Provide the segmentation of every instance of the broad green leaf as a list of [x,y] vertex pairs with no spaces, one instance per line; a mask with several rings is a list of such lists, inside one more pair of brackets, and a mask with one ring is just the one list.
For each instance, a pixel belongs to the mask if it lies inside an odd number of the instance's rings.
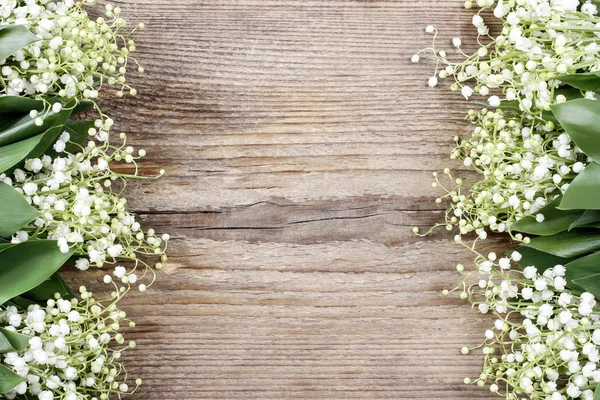
[[36,240],[22,243],[1,252],[0,253],[0,282],[7,282],[11,283],[0,285],[0,304],[31,290],[40,285],[56,272],[73,254],[72,250],[66,254],[61,253],[57,245],[57,241],[43,240]]
[[[55,126],[49,129],[44,133],[6,146],[0,147],[0,173],[4,172],[16,166],[27,158],[35,158],[44,154],[56,140],[63,131],[63,126],[67,121],[70,115],[70,111],[61,112],[55,122]],[[72,102],[68,103],[72,106]]]
[[600,274],[600,253],[594,253],[565,264],[566,272],[566,277],[569,287],[576,289],[583,289],[574,281],[593,275]]
[[522,269],[528,266],[535,266],[538,271],[542,272],[557,265],[565,265],[577,258],[564,258],[556,256],[532,248],[520,246],[517,250],[522,256],[521,260],[517,263]]
[[594,394],[593,400],[600,400],[600,385],[597,385],[595,389]]
[[573,87],[564,86],[554,91],[555,92],[555,96],[562,95],[569,101],[571,100],[583,98],[583,95],[581,90]]
[[573,283],[583,290],[581,291],[588,292],[593,294],[595,298],[600,298],[600,273],[598,274],[590,275],[585,277],[573,280]]
[[28,347],[29,343],[30,336],[25,335],[15,332],[9,330],[4,328],[0,328],[0,335],[7,339],[14,351],[20,352],[24,350]]
[[38,144],[27,156],[27,158],[34,158],[42,156],[52,145],[62,133],[64,131],[64,127],[67,123],[71,115],[72,109],[75,105],[75,101],[71,99],[64,107],[66,108],[56,115],[56,119],[54,122],[54,126],[46,131],[42,136]]
[[46,115],[41,126],[35,125],[35,120],[28,115],[22,117],[16,120],[7,126],[3,127],[2,131],[0,131],[0,146],[2,146],[20,141],[43,133],[49,129],[60,124],[60,121],[64,120],[64,115],[70,115],[70,111],[66,110],[56,114],[51,112]]
[[4,60],[15,53],[19,50],[37,41],[41,40],[22,25],[8,25],[6,26],[0,27],[0,60]]
[[69,121],[66,128],[71,134],[70,142],[76,143],[82,146],[89,137],[89,133],[88,133],[91,128],[95,128],[95,121]]
[[[20,115],[22,116],[29,113],[32,110],[40,111],[44,110],[45,104],[43,101],[21,96],[2,96],[0,99],[0,114],[6,113]],[[94,103],[86,100],[82,100],[75,105],[71,113],[72,115],[76,115],[89,109],[94,105]],[[51,104],[63,100],[59,98],[50,98],[46,100]]]
[[[577,99],[581,99],[583,96],[580,90],[568,87],[564,87],[555,91],[555,96],[561,95],[565,96],[568,101]],[[541,115],[542,119],[546,121],[550,121],[554,123],[559,123],[559,121],[556,117],[552,111],[543,111]]]
[[12,305],[16,307],[21,310],[27,310],[29,306],[34,305],[38,304],[37,303],[31,300],[24,298],[20,296],[16,296],[11,299],[4,304],[5,305]]
[[594,222],[596,223],[591,223],[583,226],[580,228],[599,229],[600,229],[600,222]]
[[22,116],[20,114],[6,113],[0,113],[0,130],[4,130],[6,128],[19,118]]
[[561,198],[557,198],[535,214],[543,214],[545,218],[541,223],[536,221],[535,216],[528,216],[515,223],[510,226],[511,231],[516,231],[534,235],[544,236],[553,235],[563,231],[568,230],[571,225],[580,218],[583,213],[583,210],[560,210],[557,208],[561,202]]
[[572,210],[576,209],[583,210],[600,210],[600,165],[591,162],[571,183],[564,194],[561,202],[559,208],[563,210]]
[[587,210],[574,222],[573,222],[569,228],[569,230],[582,227],[587,227],[592,226],[600,222],[600,210]]
[[4,182],[0,182],[0,236],[7,237],[11,236],[37,217],[39,213],[29,205],[25,198],[12,187]]
[[26,380],[21,377],[14,372],[6,366],[0,363],[0,394],[8,393],[9,392],[22,382]]
[[535,238],[528,244],[522,246],[531,248],[563,258],[568,258],[581,256],[594,251],[600,249],[600,232],[596,230],[588,230],[578,229],[564,232],[551,236],[544,236]]
[[59,293],[61,298],[70,300],[75,297],[72,291],[65,281],[61,278],[59,274],[55,273],[47,280],[35,288],[21,295],[21,297],[37,302],[45,301],[54,297],[54,294]]
[[558,76],[556,79],[564,83],[580,90],[596,92],[600,91],[600,72],[590,72],[586,73],[582,73],[567,75]]
[[[81,151],[85,141],[87,140],[89,136],[88,132],[90,128],[95,128],[94,121],[68,121],[66,126],[64,127],[64,131],[68,132],[70,136],[69,142],[65,148],[65,152],[74,154]],[[52,157],[54,157],[58,154],[52,149],[48,149],[47,154]]]
[[9,243],[0,243],[0,252],[1,252],[7,249],[15,246],[17,244]]
[[44,104],[42,101],[20,96],[2,96],[0,99],[0,113],[23,114],[28,114],[32,110],[40,111],[44,109]]
[[91,108],[94,104],[93,102],[85,100],[80,100],[74,107],[72,111],[71,115],[76,115],[80,113],[84,112]]
[[34,148],[30,151],[24,159],[38,158],[45,154],[51,147],[62,133],[64,130],[64,126],[60,125],[51,128],[44,133],[40,138],[38,142]]
[[552,105],[551,109],[562,126],[579,148],[595,162],[600,162],[600,132],[597,127],[600,126],[600,101],[585,99],[577,99],[558,104]]
[[29,153],[35,149],[35,148],[40,142],[42,134],[7,146],[0,147],[0,173],[4,172],[17,165],[26,158]]
[[8,339],[1,333],[0,334],[0,355],[6,353],[15,351]]

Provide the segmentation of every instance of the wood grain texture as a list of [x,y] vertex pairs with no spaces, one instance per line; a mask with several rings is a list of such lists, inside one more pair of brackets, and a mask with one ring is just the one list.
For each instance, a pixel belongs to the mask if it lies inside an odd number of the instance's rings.
[[[150,174],[164,167],[169,173],[164,179],[133,182],[126,195],[147,226],[173,235],[170,264],[150,292],[130,297],[123,306],[139,326],[129,334],[140,344],[126,359],[133,372],[146,380],[136,399],[492,399],[490,392],[462,384],[463,377],[478,375],[480,359],[458,355],[461,346],[477,344],[489,322],[454,297],[442,298],[440,291],[457,283],[454,265],[471,259],[444,231],[422,240],[411,234],[413,225],[428,227],[442,218],[441,209],[433,204],[437,193],[430,185],[431,172],[453,164],[447,159],[454,135],[468,132],[462,116],[469,105],[445,89],[429,90],[425,84],[432,71],[431,57],[417,66],[409,61],[415,51],[431,44],[423,26],[433,24],[440,29],[440,44],[448,48],[452,37],[472,38],[471,13],[462,9],[460,0],[354,0],[116,0],[131,21],[144,21],[149,28],[137,35],[138,58],[148,73],[132,78],[141,95],[133,99],[105,102],[105,109],[136,146],[149,150],[142,169]],[[76,282],[80,276],[71,271],[69,281]],[[488,246],[505,246],[495,239]],[[102,274],[91,275],[98,283]]]

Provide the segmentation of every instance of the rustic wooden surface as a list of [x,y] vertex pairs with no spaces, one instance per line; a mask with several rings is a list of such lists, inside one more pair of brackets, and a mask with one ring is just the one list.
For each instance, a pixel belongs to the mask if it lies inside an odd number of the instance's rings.
[[432,23],[440,29],[440,45],[449,49],[452,36],[472,38],[471,12],[462,9],[460,0],[393,1],[295,0],[119,0],[124,15],[134,21],[144,21],[149,28],[137,35],[138,57],[148,73],[133,79],[141,94],[137,98],[105,103],[106,110],[130,136],[132,143],[149,151],[143,168],[150,173],[164,167],[169,174],[161,180],[133,183],[128,192],[130,203],[147,225],[172,234],[171,262],[151,291],[130,297],[123,306],[140,326],[130,334],[140,345],[126,359],[134,374],[144,377],[145,384],[135,399],[492,399],[490,392],[462,384],[464,376],[477,376],[481,361],[475,356],[459,356],[460,346],[477,344],[488,322],[455,297],[443,298],[440,292],[458,282],[454,264],[470,260],[445,231],[421,240],[410,233],[413,225],[429,226],[442,218],[431,185],[431,172],[453,164],[447,159],[453,136],[468,131],[462,116],[468,105],[445,87],[431,90],[425,84],[432,70],[431,58],[416,66],[409,57],[432,40],[423,27]]

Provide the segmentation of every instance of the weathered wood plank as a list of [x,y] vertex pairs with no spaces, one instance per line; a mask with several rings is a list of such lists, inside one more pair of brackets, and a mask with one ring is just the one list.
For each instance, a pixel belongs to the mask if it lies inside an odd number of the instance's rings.
[[[146,379],[137,399],[457,399],[492,398],[489,392],[462,385],[463,377],[478,375],[479,359],[459,356],[458,348],[478,343],[488,321],[454,298],[443,298],[439,292],[459,281],[453,265],[469,260],[468,253],[454,244],[444,230],[427,239],[417,239],[410,231],[413,225],[429,226],[442,218],[434,199],[440,193],[430,187],[431,172],[451,164],[447,157],[454,135],[468,132],[462,117],[468,105],[453,93],[425,88],[431,64],[412,64],[409,56],[432,41],[422,28],[431,23],[441,29],[441,43],[448,47],[452,36],[471,37],[470,12],[460,9],[461,1],[239,0],[118,0],[126,16],[149,27],[138,35],[138,58],[148,72],[131,80],[141,93],[138,98],[106,102],[106,109],[135,146],[147,148],[150,157],[141,166],[149,174],[165,168],[169,174],[161,180],[133,182],[128,189],[131,207],[139,212],[146,225],[173,233],[171,262],[151,291],[130,297],[123,306],[139,325],[131,334],[141,345],[126,358],[134,373]],[[90,274],[98,283],[103,273],[97,271]],[[76,282],[80,275],[71,271],[69,281]],[[497,239],[487,246],[502,246]]]

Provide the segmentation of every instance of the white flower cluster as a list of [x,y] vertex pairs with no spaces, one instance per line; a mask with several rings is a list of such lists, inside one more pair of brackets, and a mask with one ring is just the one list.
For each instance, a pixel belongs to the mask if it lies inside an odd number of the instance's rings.
[[100,17],[93,21],[82,7],[85,4],[94,4],[94,0],[77,1],[71,0],[56,1],[40,0],[2,0],[0,4],[0,25],[24,25],[42,40],[30,45],[0,63],[0,94],[22,96],[24,95],[44,100],[51,96],[94,100],[98,98],[100,87],[105,83],[119,86],[117,96],[121,97],[126,89],[134,96],[137,92],[126,84],[127,65],[129,60],[134,60],[128,55],[135,50],[134,42],[119,32],[127,23],[120,16],[120,8],[106,5],[106,15],[107,19]]
[[[537,116],[541,110],[549,110],[560,94],[556,91],[560,83],[555,79],[559,76],[579,72],[600,70],[600,46],[597,41],[600,30],[600,17],[596,17],[597,7],[589,1],[580,6],[579,0],[539,0],[499,1],[481,0],[476,3],[483,9],[473,17],[473,24],[481,35],[489,36],[492,41],[480,47],[472,56],[462,52],[460,39],[452,41],[466,60],[459,62],[448,61],[445,50],[438,52],[435,47],[428,49],[433,51],[444,68],[428,81],[430,86],[436,86],[439,78],[452,77],[455,81],[451,90],[460,91],[467,100],[475,93],[487,97],[491,106],[498,106],[504,102],[517,102],[521,111]],[[494,16],[502,22],[502,30],[499,36],[492,38],[481,14],[487,9],[493,9]],[[419,62],[418,54],[413,57],[413,62]],[[428,32],[435,33],[434,27],[428,27]],[[467,8],[472,6],[471,0],[466,2]]]
[[[535,214],[557,196],[565,192],[572,180],[585,168],[586,156],[577,148],[568,135],[552,122],[522,120],[515,117],[512,113],[499,110],[492,111],[485,109],[479,112],[470,111],[469,118],[475,126],[472,136],[469,140],[458,141],[458,146],[451,152],[451,159],[461,159],[466,167],[471,167],[483,177],[466,188],[462,180],[458,179],[456,187],[446,190],[437,177],[435,186],[444,188],[447,194],[436,201],[440,204],[445,197],[452,201],[446,219],[448,230],[457,225],[462,235],[476,230],[482,239],[486,237],[486,229],[496,232],[510,231],[510,224],[528,215]],[[445,170],[446,174],[451,178],[449,170]],[[544,219],[540,213],[538,219]]]
[[[570,183],[585,167],[588,160],[549,113],[552,104],[566,102],[568,96],[596,99],[596,94],[563,90],[558,78],[562,75],[600,70],[600,19],[597,7],[590,1],[583,3],[577,0],[476,0],[477,6],[483,8],[471,20],[478,32],[480,48],[472,55],[463,52],[460,37],[451,42],[464,59],[458,62],[449,61],[446,52],[430,48],[438,61],[435,75],[429,78],[429,87],[437,86],[440,79],[453,78],[452,90],[461,93],[467,100],[476,95],[484,96],[493,110],[470,111],[468,117],[476,127],[469,139],[458,142],[450,157],[458,160],[479,174],[473,183],[451,178],[450,169],[443,170],[454,186],[446,190],[436,175],[435,187],[443,187],[446,194],[436,201],[441,204],[446,197],[451,201],[444,224],[448,230],[459,227],[455,241],[464,245],[461,235],[475,231],[478,237],[469,248],[477,255],[475,262],[477,270],[465,274],[460,297],[469,300],[482,314],[493,314],[496,318],[493,327],[486,331],[484,343],[472,349],[465,347],[460,352],[467,354],[475,349],[481,349],[486,362],[479,377],[464,380],[482,387],[490,383],[490,390],[509,400],[539,399],[544,400],[594,399],[594,391],[600,383],[600,310],[593,295],[568,289],[565,267],[558,265],[545,270],[530,266],[521,271],[511,270],[511,265],[523,259],[517,251],[509,257],[498,257],[494,252],[484,256],[475,250],[477,240],[486,238],[489,231],[510,233],[512,223],[532,214],[539,223],[545,221],[540,209],[566,191]],[[501,33],[493,38],[485,21],[490,10],[501,24]],[[516,233],[513,238],[526,243],[531,239]],[[470,284],[475,274],[483,274],[487,277]],[[426,32],[437,35],[436,28],[428,26]],[[419,52],[411,58],[413,62],[420,62]],[[472,8],[474,1],[466,0],[465,7]],[[465,267],[458,264],[457,269],[462,273]]]
[[[532,213],[540,223],[545,218],[536,212],[566,190],[569,184],[585,167],[587,159],[561,127],[547,117],[551,104],[564,102],[568,99],[559,89],[558,76],[576,72],[600,70],[600,47],[597,43],[600,35],[600,18],[596,17],[597,9],[593,4],[570,0],[524,0],[506,1],[478,0],[477,5],[483,9],[473,17],[473,24],[478,30],[479,35],[490,35],[481,13],[490,8],[502,24],[502,33],[483,46],[473,55],[467,55],[461,51],[462,41],[457,37],[452,43],[467,59],[456,63],[448,61],[446,53],[432,48],[440,63],[446,66],[428,81],[431,87],[437,85],[439,78],[453,77],[456,81],[451,87],[468,99],[475,93],[488,97],[488,102],[494,110],[470,111],[468,117],[476,127],[470,139],[460,141],[451,154],[451,159],[460,159],[464,164],[482,175],[481,179],[466,185],[462,179],[453,180],[457,185],[446,189],[437,177],[433,187],[443,187],[446,193],[437,203],[448,197],[452,202],[443,225],[449,230],[457,226],[461,234],[476,231],[481,239],[486,239],[487,231],[510,232],[510,224]],[[595,98],[595,93],[581,93],[588,98]],[[427,32],[436,34],[435,28],[429,25]],[[471,1],[466,2],[467,9],[473,6]],[[412,58],[417,63],[420,58],[418,54]],[[452,179],[447,168],[445,172]]]
[[23,25],[40,39],[0,61],[0,96],[24,96],[44,102],[44,111],[32,110],[29,115],[39,127],[49,112],[59,113],[64,105],[88,100],[93,103],[100,117],[87,132],[79,131],[86,123],[70,122],[45,156],[25,160],[23,165],[0,176],[0,180],[15,188],[38,213],[37,217],[11,238],[12,243],[40,240],[55,240],[61,252],[78,256],[75,266],[81,270],[109,265],[113,267],[102,280],[114,288],[110,298],[98,303],[83,285],[78,299],[66,300],[57,294],[43,306],[35,304],[23,311],[14,306],[0,306],[0,327],[28,337],[28,345],[23,351],[21,346],[14,344],[15,351],[0,355],[1,366],[9,368],[23,380],[8,393],[0,392],[0,399],[79,400],[109,400],[133,393],[141,383],[140,379],[131,382],[126,371],[119,361],[123,350],[137,346],[133,341],[126,342],[120,331],[122,322],[135,326],[117,306],[118,301],[134,287],[143,292],[155,281],[155,269],[162,269],[169,235],[157,236],[153,230],[144,231],[128,208],[126,199],[120,196],[129,178],[141,178],[137,163],[147,152],[126,145],[126,135],[121,133],[122,145],[113,146],[108,141],[113,121],[105,117],[96,102],[106,85],[114,86],[118,98],[128,93],[134,97],[138,92],[127,83],[126,74],[133,64],[140,73],[144,71],[130,55],[136,48],[128,33],[122,33],[128,23],[120,16],[121,8],[106,4],[104,15],[92,21],[83,6],[95,4],[95,0],[0,0],[0,27]]
[[[127,321],[125,313],[116,307],[116,298],[112,299],[114,302],[105,307],[92,298],[92,294],[83,287],[80,289],[82,301],[58,299],[47,301],[47,306],[43,308],[37,305],[30,306],[27,311],[20,312],[14,307],[0,308],[0,322],[8,329],[31,337],[28,348],[21,352],[12,352],[4,355],[2,362],[25,380],[9,393],[3,394],[0,398],[12,399],[21,395],[33,396],[40,400],[62,399],[67,400],[97,399],[104,400],[134,392],[141,380],[136,380],[134,387],[129,389],[126,372],[118,360],[123,350],[135,347],[135,342],[131,341],[126,345],[123,335],[119,331],[122,323]],[[110,347],[121,346],[117,351]],[[134,322],[129,322],[129,326],[134,326]]]
[[[81,270],[87,270],[90,265],[100,267],[106,264],[116,264],[118,259],[131,261],[135,264],[131,271],[114,273],[123,282],[138,283],[140,290],[145,291],[148,282],[141,280],[149,273],[154,277],[154,273],[144,258],[160,258],[153,266],[160,270],[167,258],[165,253],[169,236],[157,237],[152,229],[144,233],[134,215],[127,211],[127,200],[113,191],[113,185],[124,187],[126,178],[139,178],[136,161],[146,154],[144,150],[134,153],[134,149],[126,144],[126,136],[122,133],[123,144],[119,147],[113,147],[106,141],[98,144],[92,140],[76,154],[63,153],[53,158],[47,155],[40,158],[26,160],[24,170],[16,169],[11,177],[0,175],[1,179],[24,195],[25,199],[40,212],[39,217],[12,238],[13,243],[23,242],[31,237],[56,240],[62,252],[66,253],[73,247],[77,254],[86,257],[77,261],[76,266]],[[90,129],[89,134],[100,139],[107,139],[112,120],[108,119],[96,123],[97,128]],[[121,174],[111,170],[111,165],[120,162],[135,165],[134,174]],[[57,151],[64,148],[69,139],[69,134],[65,132],[54,147]],[[140,264],[144,267],[140,277],[135,271]],[[104,280],[110,284],[110,276]]]
[[[483,345],[471,349],[466,347],[460,352],[466,354],[480,347],[485,357],[483,371],[477,379],[465,379],[465,383],[475,383],[479,386],[490,384],[490,390],[512,400],[527,398],[549,400],[584,399],[591,400],[594,395],[593,389],[600,383],[600,310],[596,309],[597,301],[590,293],[575,294],[566,289],[565,266],[559,265],[539,272],[533,265],[521,271],[510,270],[511,261],[520,261],[521,255],[515,251],[511,256],[498,259],[493,252],[486,257],[479,255],[476,260],[478,273],[489,274],[487,279],[483,279],[465,288],[461,298],[467,298],[484,314],[493,313],[496,317],[493,328],[486,330]],[[465,283],[472,273],[465,275]],[[464,267],[458,266],[461,273]]]

